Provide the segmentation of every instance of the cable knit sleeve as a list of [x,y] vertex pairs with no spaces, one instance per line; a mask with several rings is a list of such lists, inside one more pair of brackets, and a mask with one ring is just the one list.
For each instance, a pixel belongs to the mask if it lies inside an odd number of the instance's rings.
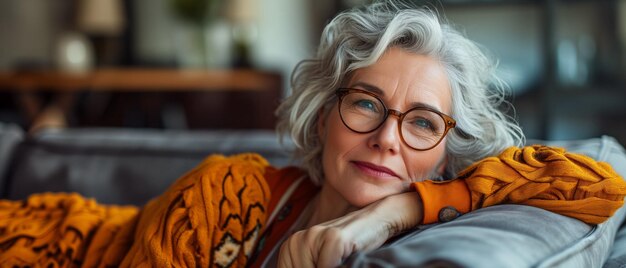
[[258,154],[242,154],[229,157],[218,155],[210,156],[195,168],[177,180],[161,195],[152,200],[144,208],[102,205],[76,194],[52,193],[35,194],[23,201],[0,200],[0,262],[2,267],[64,267],[69,266],[92,267],[242,267],[246,265],[256,245],[259,235],[265,224],[271,193],[264,176],[270,164]]
[[258,154],[241,154],[229,157],[215,155],[208,158],[200,165],[179,179],[163,194],[146,205],[142,210],[134,237],[135,241],[120,266],[125,267],[185,266],[190,267],[242,267],[247,264],[267,217],[266,208],[270,200],[270,190],[264,178],[265,169],[270,164]]
[[456,180],[440,183],[428,181],[412,183],[412,186],[420,195],[424,204],[424,224],[438,222],[442,210],[451,206],[460,213],[500,204],[519,204],[537,207],[578,219],[590,224],[598,224],[603,222],[622,206],[626,190],[626,183],[607,163],[597,162],[591,158],[580,154],[568,153],[563,148],[535,145],[522,148],[510,147],[496,157],[490,157],[477,162],[460,173]]

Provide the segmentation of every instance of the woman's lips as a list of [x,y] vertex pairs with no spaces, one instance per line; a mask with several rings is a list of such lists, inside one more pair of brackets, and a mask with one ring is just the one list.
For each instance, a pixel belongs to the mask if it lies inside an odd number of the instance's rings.
[[353,161],[350,163],[352,163],[363,172],[369,175],[377,177],[397,177],[399,178],[397,174],[391,170],[383,166],[379,166],[371,163],[358,161]]

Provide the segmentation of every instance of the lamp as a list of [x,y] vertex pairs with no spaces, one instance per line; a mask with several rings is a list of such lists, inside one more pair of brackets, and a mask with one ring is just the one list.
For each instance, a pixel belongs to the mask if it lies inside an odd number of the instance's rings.
[[227,14],[228,18],[233,22],[238,23],[251,23],[255,21],[258,16],[257,12],[260,8],[258,5],[258,0],[231,0],[228,7]]
[[121,34],[125,26],[125,18],[123,14],[123,8],[121,2],[118,0],[81,0],[78,9],[78,17],[77,19],[78,29],[86,33],[98,35],[111,36],[117,36]]
[[77,29],[88,36],[91,40],[93,44],[98,65],[113,65],[119,63],[121,51],[121,42],[120,37],[124,31],[126,26],[123,3],[119,0],[80,0],[78,3],[77,22]]
[[234,47],[234,61],[233,63],[234,67],[251,67],[250,52],[250,47],[257,35],[257,29],[255,21],[258,19],[258,12],[259,8],[258,4],[259,0],[230,0],[227,12],[227,16],[232,25],[232,31]]

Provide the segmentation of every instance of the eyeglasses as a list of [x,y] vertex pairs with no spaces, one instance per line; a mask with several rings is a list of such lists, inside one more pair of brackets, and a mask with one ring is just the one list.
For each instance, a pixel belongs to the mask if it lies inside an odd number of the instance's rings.
[[403,113],[386,107],[383,101],[375,94],[361,89],[339,88],[336,92],[339,102],[338,108],[341,119],[345,126],[351,130],[358,133],[369,133],[379,128],[387,119],[391,115],[398,117],[398,131],[403,142],[411,148],[420,151],[424,151],[432,149],[440,143],[450,129],[455,127],[456,123],[454,119],[447,115],[435,110],[425,107],[415,107]]

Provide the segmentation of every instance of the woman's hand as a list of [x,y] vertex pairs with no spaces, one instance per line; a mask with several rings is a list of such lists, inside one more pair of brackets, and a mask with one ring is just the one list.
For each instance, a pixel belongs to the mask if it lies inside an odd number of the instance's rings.
[[409,192],[387,197],[342,217],[329,221],[295,233],[281,246],[278,263],[278,267],[334,267],[340,265],[345,258],[358,251],[365,251],[378,248],[388,239],[417,225],[422,220],[422,209],[421,200],[417,192]]

